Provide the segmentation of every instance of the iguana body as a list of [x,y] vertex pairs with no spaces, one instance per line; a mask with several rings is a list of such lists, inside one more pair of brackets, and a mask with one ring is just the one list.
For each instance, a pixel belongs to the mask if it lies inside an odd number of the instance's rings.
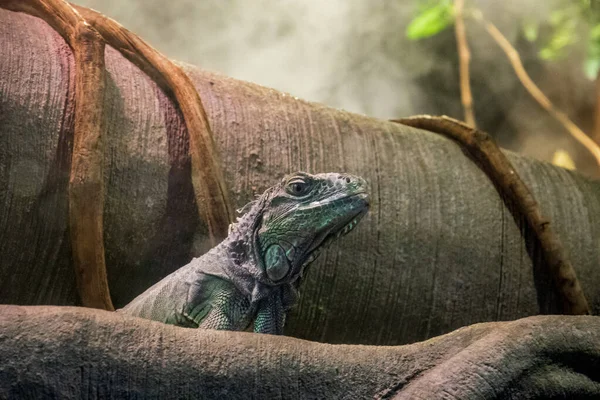
[[365,180],[352,175],[332,173],[312,175],[300,172],[284,178],[281,182],[265,191],[257,200],[249,204],[250,210],[231,226],[229,236],[209,252],[161,280],[119,311],[132,315],[182,326],[227,330],[244,330],[254,321],[254,332],[282,334],[286,314],[296,301],[298,287],[304,270],[316,258],[323,246],[351,230],[366,212],[369,206]]

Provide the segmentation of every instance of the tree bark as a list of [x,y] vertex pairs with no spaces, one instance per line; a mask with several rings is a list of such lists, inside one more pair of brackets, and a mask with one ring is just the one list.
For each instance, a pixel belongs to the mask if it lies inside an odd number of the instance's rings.
[[319,344],[291,338],[257,334],[180,328],[100,310],[64,307],[34,307],[0,306],[0,398],[144,398],[311,399],[366,398],[389,399],[448,399],[597,398],[600,394],[600,318],[555,316],[533,317],[512,322],[478,324],[426,342],[396,347]]
[[[241,207],[285,174],[298,169],[313,172],[345,171],[362,175],[371,183],[372,210],[356,230],[326,251],[310,270],[302,287],[300,303],[289,319],[286,333],[297,337],[336,343],[402,344],[429,338],[475,322],[512,319],[556,311],[552,284],[539,265],[539,248],[520,220],[515,220],[484,173],[462,151],[456,143],[435,134],[310,103],[273,90],[182,65],[201,95],[223,164],[224,176],[235,207]],[[68,223],[67,193],[73,135],[73,57],[65,41],[40,19],[0,9],[0,303],[77,305]],[[206,222],[199,219],[191,179],[189,140],[180,112],[155,84],[108,45],[105,51],[106,66],[104,182],[105,186],[104,233],[108,281],[114,305],[118,308],[170,272],[211,247]],[[595,315],[600,312],[600,183],[550,165],[507,153],[562,239]]]

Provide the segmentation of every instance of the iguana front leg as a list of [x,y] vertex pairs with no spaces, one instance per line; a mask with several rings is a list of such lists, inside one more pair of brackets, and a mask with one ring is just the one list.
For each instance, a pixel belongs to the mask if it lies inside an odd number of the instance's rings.
[[256,309],[247,298],[240,293],[231,282],[211,275],[193,272],[192,277],[188,278],[187,298],[183,304],[183,308],[175,314],[175,320],[166,322],[182,326],[187,326],[205,329],[228,330],[244,330],[251,324],[254,313]]
[[244,297],[234,289],[225,289],[213,292],[210,304],[206,309],[204,315],[189,315],[198,322],[198,328],[206,329],[227,330],[244,330],[251,324],[254,313],[256,316],[254,322],[254,332],[258,333],[273,334],[279,335],[283,334],[283,330],[286,312],[283,306],[280,293],[275,293],[260,301],[258,306],[258,310],[255,314],[256,306],[252,306],[249,300]]
[[224,289],[213,294],[214,298],[211,302],[209,311],[199,324],[198,328],[206,329],[227,330],[243,330],[247,328],[252,321],[252,307],[249,301],[234,289],[230,290]]
[[254,332],[267,334],[282,335],[286,316],[286,312],[283,306],[280,293],[277,292],[260,301],[258,310],[254,324]]

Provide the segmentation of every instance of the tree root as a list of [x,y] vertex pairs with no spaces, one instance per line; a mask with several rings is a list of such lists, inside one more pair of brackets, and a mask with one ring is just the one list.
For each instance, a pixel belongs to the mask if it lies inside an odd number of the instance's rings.
[[104,182],[103,177],[103,106],[105,83],[104,47],[106,43],[118,50],[130,61],[147,74],[181,109],[189,135],[192,167],[192,178],[199,214],[207,223],[211,242],[214,246],[227,235],[227,229],[234,216],[206,114],[198,94],[191,81],[181,69],[142,40],[112,20],[94,11],[70,4],[62,0],[0,0],[0,8],[25,13],[42,19],[63,37],[73,51],[75,63],[75,118],[73,151],[69,187],[69,209],[71,238],[78,292],[83,306],[113,310],[107,279],[103,237]]
[[475,129],[457,120],[445,116],[437,117],[422,115],[413,117],[391,120],[394,122],[444,135],[456,141],[478,162],[494,184],[502,197],[513,200],[518,210],[525,218],[540,242],[546,264],[562,302],[562,309],[565,314],[577,315],[590,313],[588,304],[573,267],[565,251],[559,238],[552,229],[549,220],[542,215],[540,208],[529,189],[517,173],[508,159],[489,135],[481,130]]
[[70,5],[60,0],[18,0],[12,1],[1,0],[0,7],[13,11],[20,11],[43,19],[64,38],[73,51],[75,63],[75,114],[73,148],[69,186],[69,221],[77,287],[83,306],[114,310],[109,292],[105,264],[103,232],[104,183],[103,178],[103,124],[104,76],[105,72],[104,59],[104,42],[96,31],[90,27]]
[[154,80],[157,85],[178,104],[182,112],[189,134],[192,169],[192,180],[199,213],[208,226],[211,243],[214,246],[227,236],[228,226],[235,219],[227,188],[224,182],[223,174],[206,113],[196,88],[183,70],[136,35],[129,31],[113,20],[93,10],[73,5],[80,13],[100,34],[107,43]]

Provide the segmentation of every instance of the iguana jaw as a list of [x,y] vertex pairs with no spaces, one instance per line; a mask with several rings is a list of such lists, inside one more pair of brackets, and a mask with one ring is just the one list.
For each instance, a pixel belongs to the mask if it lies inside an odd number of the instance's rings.
[[358,223],[363,216],[367,213],[369,206],[368,195],[364,192],[359,192],[346,197],[356,198],[356,211],[329,228],[317,234],[306,254],[304,262],[302,264],[302,269],[304,268],[316,259],[320,254],[322,250],[328,248],[333,241],[349,233]]

